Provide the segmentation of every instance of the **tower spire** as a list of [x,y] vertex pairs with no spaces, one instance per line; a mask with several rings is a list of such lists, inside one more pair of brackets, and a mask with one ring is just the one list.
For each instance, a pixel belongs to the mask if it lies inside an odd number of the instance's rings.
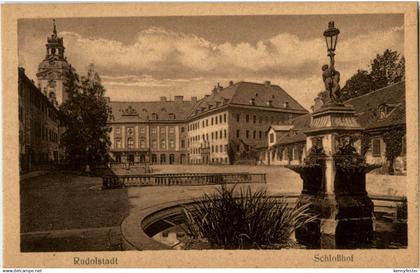
[[53,21],[53,32],[56,36],[57,34],[55,20],[54,18]]

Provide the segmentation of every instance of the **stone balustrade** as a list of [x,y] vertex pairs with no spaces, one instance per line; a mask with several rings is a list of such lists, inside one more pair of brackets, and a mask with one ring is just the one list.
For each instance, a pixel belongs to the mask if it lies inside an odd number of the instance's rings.
[[103,188],[105,189],[118,188],[132,186],[156,186],[197,185],[227,184],[242,183],[266,183],[266,173],[177,173],[175,174],[150,174],[128,175],[111,175],[103,176]]

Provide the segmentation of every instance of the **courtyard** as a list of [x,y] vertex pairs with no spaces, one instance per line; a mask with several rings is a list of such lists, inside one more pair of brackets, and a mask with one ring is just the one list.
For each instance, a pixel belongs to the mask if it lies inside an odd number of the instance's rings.
[[[77,251],[100,250],[122,250],[120,225],[126,217],[141,210],[168,203],[200,197],[203,193],[215,190],[216,186],[212,185],[200,186],[157,186],[129,187],[121,189],[102,190],[102,179],[98,177],[92,177],[56,172],[21,180],[21,243],[22,251]],[[251,184],[251,189],[266,188],[270,194],[297,193],[301,191],[302,183],[299,175],[288,169],[280,166],[254,166],[236,165],[232,166],[172,165],[154,165],[152,170],[156,173],[185,173],[189,172],[200,173],[234,172],[267,173],[267,184]],[[406,187],[405,176],[388,176],[367,174],[367,190],[371,195],[406,196]],[[135,174],[135,169],[126,170],[121,168],[120,173]]]

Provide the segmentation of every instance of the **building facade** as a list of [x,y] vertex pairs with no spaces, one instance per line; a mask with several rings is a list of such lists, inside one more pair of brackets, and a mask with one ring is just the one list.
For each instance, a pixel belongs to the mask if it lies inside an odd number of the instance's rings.
[[20,167],[20,172],[26,172],[44,167],[52,163],[57,163],[62,157],[59,147],[60,124],[58,118],[58,111],[54,100],[46,97],[31,79],[27,77],[23,68],[19,68],[18,73],[19,122],[19,145]]
[[46,167],[64,160],[64,150],[60,147],[59,142],[61,135],[64,131],[64,127],[60,126],[58,112],[58,108],[68,97],[68,92],[71,82],[78,83],[78,77],[76,71],[68,62],[64,53],[65,49],[63,39],[58,36],[54,21],[52,35],[47,38],[45,58],[41,62],[38,67],[38,71],[36,75],[38,80],[37,84],[28,78],[23,67],[19,67],[18,72],[19,114],[19,136],[20,170],[24,172]]
[[111,154],[116,162],[145,162],[150,159],[151,163],[166,164],[230,164],[247,157],[250,151],[266,145],[266,136],[268,127],[272,124],[284,124],[290,119],[308,113],[305,109],[281,88],[268,82],[262,83],[239,82],[235,84],[231,82],[228,87],[216,86],[210,94],[199,100],[194,97],[189,101],[184,101],[182,96],[175,96],[175,100],[169,101],[162,97],[160,102],[109,102],[112,112],[109,123],[112,128],[111,137]]
[[120,163],[144,163],[149,162],[155,164],[184,164],[188,163],[188,136],[186,118],[191,110],[194,103],[193,101],[185,101],[182,96],[176,96],[174,101],[169,101],[163,96],[160,101],[154,102],[108,102],[111,109],[109,120],[109,124],[111,127],[110,137],[111,141],[110,153],[113,160]]
[[[406,174],[406,126],[405,103],[405,82],[401,82],[366,94],[346,101],[345,104],[352,105],[355,109],[358,123],[364,128],[363,139],[366,159],[367,163],[376,164],[382,164],[382,168],[375,172],[388,173],[389,161],[386,155],[386,142],[384,138],[387,133],[392,130],[400,131],[402,135],[401,140],[402,150],[399,156],[395,160],[393,166],[397,174]],[[309,129],[310,121],[310,115],[303,115],[291,121],[291,128],[285,130],[278,136],[273,135],[273,143],[271,137],[275,130],[274,126],[270,129],[267,141],[269,144],[267,148],[261,155],[261,159],[265,164],[276,165],[300,164],[306,156],[306,138],[304,131]]]

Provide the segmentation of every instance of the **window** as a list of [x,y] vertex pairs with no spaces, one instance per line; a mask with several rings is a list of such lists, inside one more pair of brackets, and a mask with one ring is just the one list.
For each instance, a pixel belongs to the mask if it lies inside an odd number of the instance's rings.
[[169,148],[174,149],[175,147],[175,141],[173,140],[169,140]]
[[226,112],[223,116],[223,120],[225,124],[227,121],[227,117]]
[[219,138],[222,139],[223,137],[223,132],[221,129],[219,133]]
[[165,140],[161,140],[161,148],[164,149],[166,148],[166,144]]
[[238,114],[240,113],[236,114],[236,118],[237,122],[240,122],[240,114]]
[[116,135],[120,135],[121,134],[121,130],[118,126],[116,129],[115,127],[115,133]]
[[129,149],[135,148],[134,147],[134,140],[132,138],[128,138],[127,141],[127,145]]
[[255,114],[253,117],[253,123],[256,123],[257,122],[257,118]]
[[224,138],[227,138],[227,130],[225,128],[224,133]]
[[238,128],[236,132],[236,137],[239,138],[240,136],[240,131]]
[[185,140],[181,140],[181,148],[185,148]]
[[246,138],[249,138],[249,130],[246,130]]
[[127,128],[127,134],[128,136],[132,136],[133,134],[133,129],[134,128],[131,127]]
[[208,125],[208,119],[205,120],[206,128]]
[[246,123],[250,122],[249,121],[249,115],[246,115]]
[[256,136],[256,131],[254,129],[253,133],[253,137],[255,140]]
[[153,163],[157,163],[157,155],[156,154],[152,154],[152,161]]
[[152,127],[151,129],[151,133],[154,134],[158,133],[157,132],[157,131],[156,127]]
[[152,113],[152,120],[158,120],[159,118],[157,114],[156,113]]
[[175,128],[173,127],[169,127],[169,133],[171,134],[175,133]]
[[183,127],[181,127],[181,133],[184,133],[185,132],[185,128]]
[[259,120],[260,125],[262,122],[262,117],[260,115]]
[[219,123],[222,123],[222,115],[220,115],[219,118]]
[[169,119],[171,120],[175,120],[176,118],[175,114],[173,113],[169,113]]
[[121,148],[121,140],[120,139],[116,139],[115,143],[115,147],[117,148]]
[[157,140],[152,140],[152,148],[156,149],[157,147]]
[[373,138],[372,141],[372,156],[376,157],[380,157],[381,155],[381,142],[379,138]]
[[218,145],[215,145],[215,152],[218,153]]
[[274,133],[270,133],[270,143],[273,143],[274,141]]
[[146,147],[145,144],[145,140],[144,139],[140,139],[140,148],[145,148]]
[[140,134],[145,134],[145,127],[140,127]]
[[213,125],[213,116],[211,119],[211,125]]
[[259,139],[263,138],[262,137],[262,131],[259,131]]
[[165,154],[161,154],[160,157],[160,163],[162,164],[166,163],[166,155]]
[[215,124],[218,124],[218,119],[216,115],[215,120]]

